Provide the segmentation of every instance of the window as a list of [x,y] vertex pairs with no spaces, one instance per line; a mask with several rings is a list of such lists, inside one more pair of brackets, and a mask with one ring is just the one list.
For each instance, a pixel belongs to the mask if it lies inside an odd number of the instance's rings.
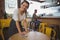
[[[60,17],[60,5],[58,6],[57,0],[46,0],[42,1],[36,0],[31,1],[33,0],[27,0],[30,4],[30,5],[27,11],[28,11],[28,13],[27,17],[32,17],[33,14],[35,9],[37,9],[37,14],[36,15],[41,17],[51,17],[49,16],[54,17]],[[5,0],[5,7],[6,13],[11,14],[13,14],[14,10],[19,7],[17,5],[17,0]],[[21,0],[21,2],[23,1],[25,0]],[[43,15],[44,16],[42,16],[42,15]]]
[[13,12],[17,7],[17,0],[5,0],[5,10],[7,14],[12,14]]
[[[57,3],[56,5],[57,0],[46,0],[42,2],[40,1],[38,1],[34,0],[36,1],[28,0],[27,0],[30,4],[28,11],[29,15],[28,13],[28,17],[32,17],[33,14],[35,9],[37,9],[38,13],[37,11],[37,16],[43,17],[60,17],[60,10],[59,12],[60,6],[59,7]],[[42,15],[43,15],[44,16],[42,16]]]

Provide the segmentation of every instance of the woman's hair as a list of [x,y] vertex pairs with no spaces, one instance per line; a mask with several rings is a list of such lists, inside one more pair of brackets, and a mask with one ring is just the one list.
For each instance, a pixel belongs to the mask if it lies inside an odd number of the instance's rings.
[[28,4],[28,8],[29,6],[29,2],[25,0],[25,2],[24,0],[21,4],[25,3],[24,2]]
[[[28,5],[27,9],[28,7],[29,9],[29,2],[25,0],[25,1],[24,1],[20,4],[24,4],[22,3],[26,2]],[[27,14],[27,10],[26,9],[25,14]]]

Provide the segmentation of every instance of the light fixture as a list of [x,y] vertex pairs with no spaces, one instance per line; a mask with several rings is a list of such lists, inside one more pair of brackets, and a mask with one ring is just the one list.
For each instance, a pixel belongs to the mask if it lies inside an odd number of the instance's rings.
[[59,2],[56,3],[59,4]]
[[44,0],[38,0],[41,1],[46,1]]
[[44,0],[39,0],[40,3],[41,1],[41,3],[46,1]]

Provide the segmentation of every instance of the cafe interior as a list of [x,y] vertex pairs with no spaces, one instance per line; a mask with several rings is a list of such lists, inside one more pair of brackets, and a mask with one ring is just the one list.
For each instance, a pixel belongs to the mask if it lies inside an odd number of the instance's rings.
[[[28,28],[27,26],[28,32],[25,34],[27,35],[22,35],[22,36],[17,33],[11,36],[11,38],[10,36],[8,40],[60,40],[60,0],[27,0],[26,1],[30,2],[28,3],[30,4],[28,10],[27,8],[28,14],[26,16],[26,20],[28,24],[27,23]],[[19,8],[21,3],[24,1],[26,0],[23,0],[0,0],[0,40],[7,40],[8,32],[12,18],[14,10],[17,8]],[[36,15],[38,16],[37,19],[39,21],[36,21],[36,24],[31,23],[31,22],[33,18],[33,16],[34,10],[38,10],[37,11]],[[22,20],[22,24],[23,26],[23,22]],[[37,27],[36,25],[37,23]],[[38,24],[39,24],[39,25],[38,26]],[[36,28],[35,29],[35,27],[36,27]]]

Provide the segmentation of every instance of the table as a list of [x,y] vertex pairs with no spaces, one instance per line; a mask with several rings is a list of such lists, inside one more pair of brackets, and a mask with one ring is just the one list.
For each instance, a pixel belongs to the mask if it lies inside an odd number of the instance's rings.
[[13,36],[8,39],[11,40],[50,40],[50,38],[44,34],[39,32],[33,31],[30,32],[26,34],[28,35],[22,36],[18,34],[18,33],[13,35]]

